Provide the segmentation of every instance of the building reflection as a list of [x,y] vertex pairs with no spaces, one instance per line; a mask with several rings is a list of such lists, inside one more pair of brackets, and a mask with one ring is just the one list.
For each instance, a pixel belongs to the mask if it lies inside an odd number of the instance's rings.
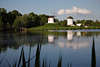
[[54,41],[54,35],[48,35],[48,41],[49,43],[53,43]]
[[[88,48],[89,46],[89,42],[90,42],[88,38],[84,38],[80,36],[82,36],[82,32],[78,31],[79,32],[73,32],[72,30],[68,30],[70,31],[67,31],[67,35],[65,36],[66,35],[59,37],[58,37],[54,35],[49,35],[48,33],[48,43],[53,43],[55,45],[59,46],[60,48],[64,48],[64,47],[68,48],[77,49],[84,48]],[[66,38],[65,39],[65,37],[66,37]],[[79,39],[79,37],[80,37],[80,38]]]
[[80,37],[81,36],[81,32],[79,31],[75,33],[77,34],[76,35]]
[[64,42],[58,41],[57,43],[60,48],[64,48],[65,44]]
[[68,32],[67,30],[67,38],[68,40],[72,40],[73,38],[73,34],[75,34],[71,31],[73,30],[69,30]]
[[[75,32],[71,31],[68,31],[67,34],[67,39],[66,44],[65,44],[67,48],[71,48],[76,49],[85,48],[89,46],[89,40],[87,39],[82,39],[81,34],[81,32],[79,31]],[[78,38],[79,37],[81,38]]]
[[48,35],[48,43],[50,43],[54,44],[56,39],[56,36],[54,35]]
[[79,41],[73,40],[75,41],[71,42],[67,41],[66,46],[67,48],[71,48],[76,49],[85,48],[89,47],[89,42],[86,40],[84,40],[84,41],[80,39]]

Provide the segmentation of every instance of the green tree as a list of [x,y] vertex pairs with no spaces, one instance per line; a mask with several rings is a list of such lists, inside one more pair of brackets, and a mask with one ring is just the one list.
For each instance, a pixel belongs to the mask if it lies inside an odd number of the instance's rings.
[[85,25],[90,26],[92,26],[94,22],[91,20],[86,20],[86,21]]
[[25,13],[22,17],[22,20],[24,24],[24,27],[27,28],[31,27],[32,23],[31,22],[31,18],[26,14]]
[[4,8],[0,8],[0,13],[7,13],[6,9]]
[[29,22],[32,23],[32,26],[39,26],[40,24],[40,17],[32,12],[33,13],[29,13],[29,17],[31,21]]
[[56,18],[55,17],[54,22],[58,22],[57,23],[60,21]]
[[0,18],[0,29],[3,28],[3,23],[1,15]]
[[22,16],[18,16],[18,18],[17,16],[14,22],[13,27],[18,30],[19,30],[24,27],[24,22],[23,24]]
[[2,8],[0,8],[0,13],[1,19],[3,23],[3,29],[6,30],[7,28],[7,24],[8,20],[7,22],[8,18],[8,17],[6,9]]
[[48,23],[48,16],[44,14],[40,15],[39,14],[40,20],[40,25],[44,25],[44,24]]
[[14,22],[14,20],[15,20],[17,16],[22,16],[22,14],[16,10],[14,10],[8,13],[8,21],[10,25],[10,27],[11,29]]
[[60,25],[63,26],[67,26],[67,21],[65,20],[61,21],[60,20]]

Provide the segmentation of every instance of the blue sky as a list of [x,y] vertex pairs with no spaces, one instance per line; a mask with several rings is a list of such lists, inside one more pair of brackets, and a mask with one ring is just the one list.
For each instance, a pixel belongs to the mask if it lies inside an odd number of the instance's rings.
[[[16,10],[20,11],[22,14],[27,13],[34,12],[38,14],[43,14],[54,15],[54,13],[57,17],[57,18],[61,19],[65,19],[67,15],[68,16],[71,15],[75,17],[76,17],[76,19],[80,18],[81,15],[82,18],[80,19],[85,19],[85,16],[87,16],[98,19],[100,18],[100,0],[0,0],[0,8],[5,8],[9,11]],[[84,11],[83,9],[87,9],[85,10],[92,12],[88,14],[89,13],[84,14],[83,15]],[[59,11],[63,9],[64,11],[65,12],[59,15],[58,14]],[[68,14],[68,12],[66,15],[66,10],[68,10],[72,11],[72,13]],[[75,13],[75,10],[73,13],[73,9],[74,11],[73,7],[79,8],[78,9]],[[80,10],[82,12],[76,12]]]

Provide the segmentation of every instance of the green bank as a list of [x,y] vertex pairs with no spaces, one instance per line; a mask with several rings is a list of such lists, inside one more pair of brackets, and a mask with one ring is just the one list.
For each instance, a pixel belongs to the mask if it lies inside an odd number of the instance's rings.
[[70,30],[83,29],[100,29],[100,27],[98,26],[65,26],[59,25],[55,23],[56,24],[46,24],[42,26],[34,27],[26,29],[29,31],[37,31],[37,30],[41,31],[45,30],[43,31],[48,30]]

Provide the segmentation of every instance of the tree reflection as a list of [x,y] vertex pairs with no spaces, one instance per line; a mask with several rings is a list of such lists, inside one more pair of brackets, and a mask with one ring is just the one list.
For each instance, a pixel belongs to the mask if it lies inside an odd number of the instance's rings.
[[0,32],[0,52],[2,51],[6,51],[6,50],[9,46],[11,49],[14,45],[15,47],[17,43],[15,41],[12,33],[4,32]]
[[72,64],[70,62],[67,67],[72,67]]
[[[0,49],[1,49],[4,44],[4,48],[5,46],[6,48],[6,44],[7,44],[7,48],[8,46],[11,47],[15,48],[17,45],[24,45],[22,44],[30,46],[29,49],[28,55],[28,59],[24,58],[27,57],[24,53],[25,53],[24,49],[22,47],[21,51],[20,56],[18,59],[20,60],[16,61],[16,62],[15,64],[11,63],[13,64],[9,66],[18,67],[33,67],[31,66],[36,67],[49,67],[53,65],[53,64],[47,62],[50,62],[46,59],[41,60],[40,58],[41,55],[39,54],[43,54],[41,52],[41,48],[42,44],[48,43],[47,42],[48,36],[44,38],[44,34],[43,36],[39,34],[29,35],[28,34],[26,35],[21,34],[23,35],[15,35],[14,33],[14,37],[12,34],[7,35],[9,34],[3,34],[5,35],[1,34],[3,35],[0,34],[2,38],[0,39],[2,39],[2,43],[1,44],[3,44],[3,45],[2,45],[0,45]],[[96,67],[96,59],[95,46],[95,42],[93,37],[92,51],[91,60],[91,67]],[[75,38],[75,40],[73,39],[74,40],[73,44],[71,43],[72,45],[70,46],[75,46],[75,43],[77,46],[77,44],[81,45],[78,47],[81,47],[86,46],[84,45],[88,43],[82,43],[85,42],[83,39],[81,43],[81,41],[77,42],[79,40]],[[56,65],[58,66],[56,67],[62,67],[63,65],[62,59],[63,61],[62,57],[58,57],[60,58],[56,58],[58,59],[57,63],[53,63]],[[37,53],[33,56],[34,55],[30,53],[34,53],[35,53],[34,51],[32,52],[31,51],[32,47],[33,48],[32,44],[33,45],[36,44],[37,46],[35,51],[37,51],[35,52]],[[60,34],[58,34],[58,37],[56,39],[54,38],[55,35],[52,36],[54,37],[49,38],[50,40],[51,38],[50,42],[53,42],[53,40],[57,40]],[[68,67],[72,67],[72,63],[71,63],[66,66]],[[82,36],[82,32],[81,35],[79,31],[77,34],[78,36]],[[2,63],[3,59],[1,59],[0,61],[0,65]],[[41,38],[43,41],[44,42],[40,42]],[[34,61],[34,63],[31,63],[31,61]],[[65,43],[67,38],[66,36]],[[8,41],[5,43],[5,40]],[[41,64],[40,60],[41,61],[43,62]],[[71,33],[69,34],[72,36]],[[64,42],[64,40],[62,41],[61,42]],[[65,34],[64,36],[62,37],[65,37]],[[60,39],[59,41],[58,39],[59,43],[60,41]],[[56,43],[58,42],[56,41],[55,41]],[[5,64],[7,62],[6,60]],[[67,44],[68,46],[68,41]],[[62,46],[62,43],[60,43],[61,44]],[[57,32],[55,33],[57,34]],[[70,38],[72,39],[72,37]],[[8,44],[7,42],[9,42]],[[38,41],[38,45],[37,43]],[[7,58],[9,58],[8,56]],[[67,36],[67,33],[66,35]],[[74,36],[73,37],[74,39]],[[51,55],[52,57],[52,54]]]

